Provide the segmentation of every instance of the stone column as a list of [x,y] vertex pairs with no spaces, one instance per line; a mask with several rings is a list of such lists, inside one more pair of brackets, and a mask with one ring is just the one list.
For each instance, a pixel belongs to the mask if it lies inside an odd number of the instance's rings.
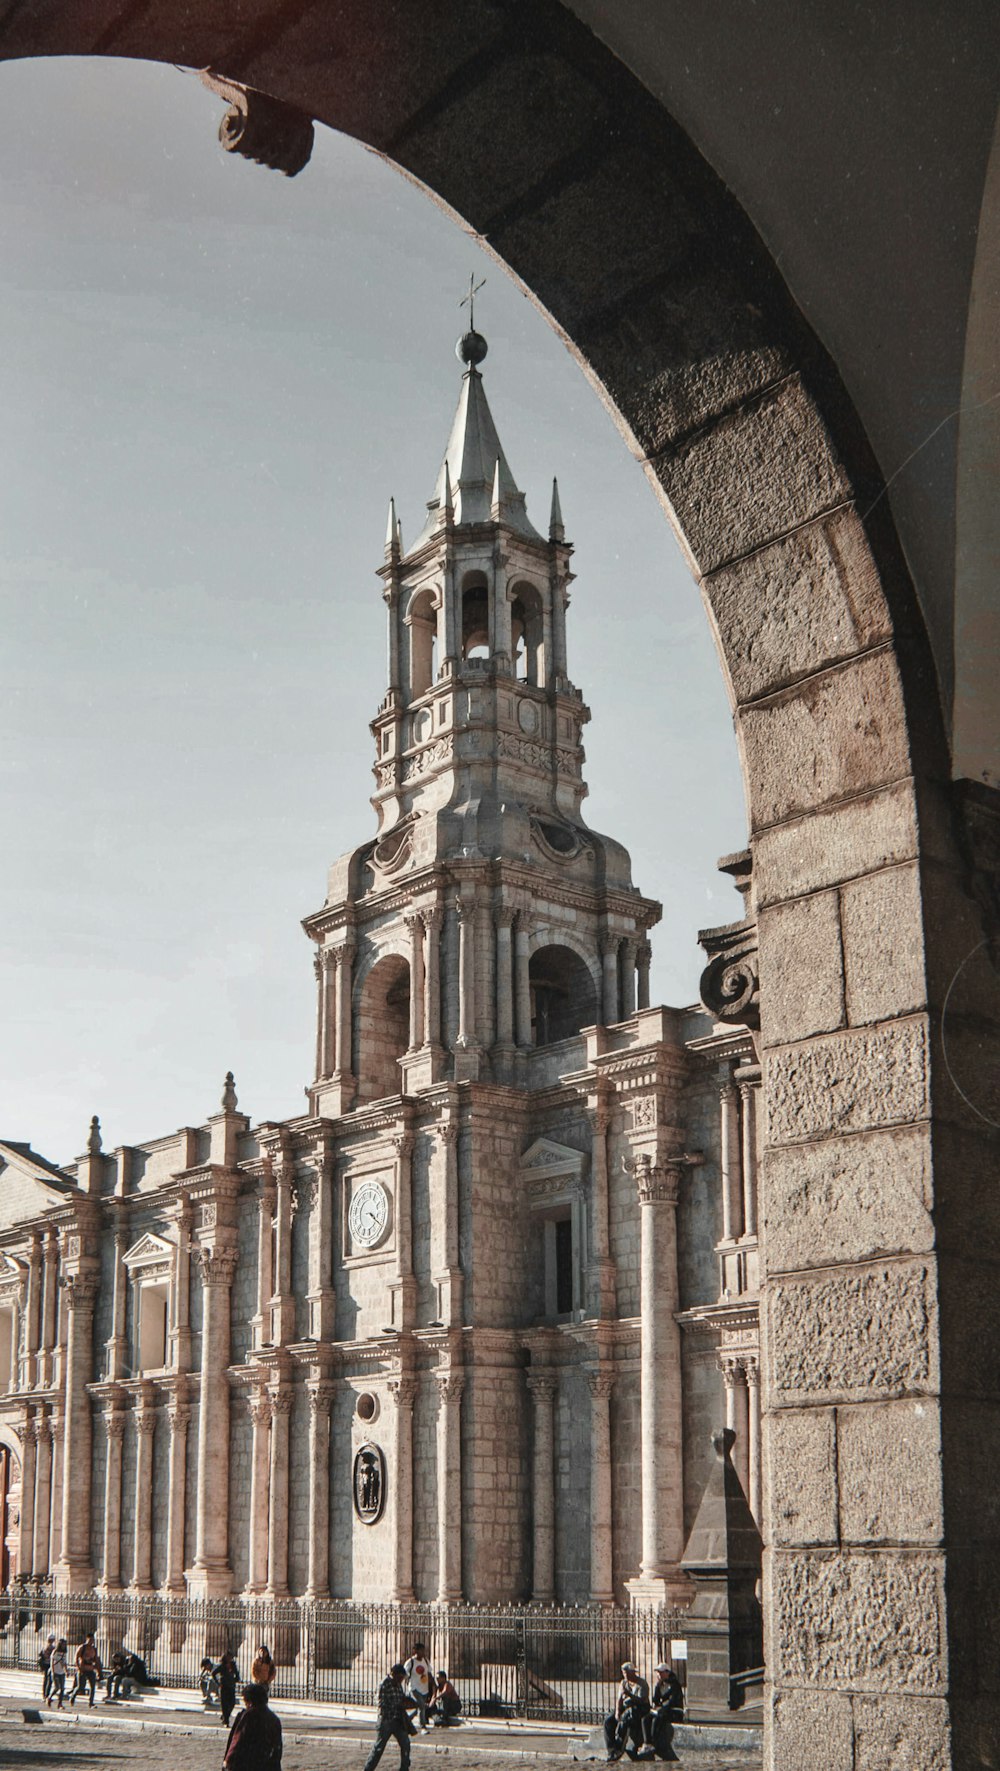
[[50,1228],[45,1237],[43,1257],[43,1290],[41,1346],[39,1377],[39,1386],[47,1388],[53,1384],[57,1325],[58,1254],[58,1241],[56,1232]]
[[311,1339],[324,1341],[333,1337],[336,1299],[332,1281],[333,1228],[332,1213],[332,1180],[330,1154],[325,1138],[317,1141],[314,1159],[316,1173],[303,1187],[302,1198],[308,1201],[309,1216],[308,1229],[309,1329]]
[[185,1373],[190,1370],[192,1358],[192,1338],[190,1308],[191,1240],[192,1211],[188,1194],[181,1194],[177,1215],[177,1243],[174,1259],[174,1304],[171,1337],[173,1344],[173,1365],[176,1372]]
[[619,1022],[619,992],[618,959],[619,937],[610,934],[602,937],[600,943],[603,977],[603,1020],[605,1026],[611,1026]]
[[439,1399],[437,1422],[437,1469],[438,1581],[437,1604],[458,1603],[462,1597],[462,1543],[461,1399],[465,1380],[462,1371],[446,1369],[436,1373]]
[[413,913],[404,918],[410,937],[409,1049],[415,1051],[424,1045],[424,1001],[425,979],[424,954],[424,924],[421,914]]
[[49,1416],[42,1410],[36,1417],[35,1424],[36,1458],[32,1564],[34,1575],[47,1575],[50,1568],[50,1522],[52,1466],[52,1437]]
[[22,1466],[21,1475],[21,1495],[17,1559],[17,1570],[20,1575],[30,1575],[33,1569],[35,1479],[36,1467],[36,1423],[34,1413],[31,1409],[26,1409],[21,1419]]
[[720,1163],[722,1198],[723,1240],[731,1240],[736,1236],[740,1215],[739,1197],[736,1185],[738,1166],[736,1088],[728,1080],[720,1088]]
[[762,1515],[761,1415],[760,1410],[759,1361],[755,1355],[749,1355],[744,1362],[748,1404],[748,1472],[749,1478],[748,1499],[755,1521],[760,1524]]
[[737,1414],[736,1389],[738,1370],[737,1363],[733,1359],[722,1357],[719,1362],[724,1384],[726,1425],[727,1429],[735,1433],[737,1429]]
[[267,1392],[259,1391],[249,1399],[248,1410],[252,1425],[251,1477],[247,1595],[263,1593],[267,1584],[271,1409],[271,1398]]
[[257,1274],[256,1311],[253,1326],[255,1347],[270,1345],[271,1329],[271,1300],[276,1286],[273,1268],[273,1224],[276,1196],[273,1162],[266,1156],[258,1197]]
[[270,1342],[276,1346],[282,1346],[295,1337],[295,1299],[292,1289],[292,1191],[294,1169],[291,1154],[283,1150],[275,1168],[275,1271],[273,1275],[274,1290],[272,1300]]
[[682,1436],[679,1333],[675,1318],[677,1306],[676,1207],[680,1167],[669,1159],[656,1167],[644,1152],[626,1165],[636,1180],[640,1213],[640,1384],[642,1496],[642,1562],[637,1593],[666,1598],[665,1582],[676,1577],[683,1549]]
[[313,1601],[328,1599],[330,1595],[329,1560],[329,1505],[331,1410],[334,1394],[333,1385],[322,1382],[312,1382],[307,1387],[310,1414],[309,1433],[309,1471],[308,1568],[306,1598]]
[[610,1213],[607,1156],[607,1137],[611,1117],[606,1100],[599,1096],[589,1115],[592,1129],[591,1170],[592,1213],[591,1230],[593,1255],[595,1303],[599,1317],[613,1317],[616,1313],[616,1282],[615,1267],[610,1252]]
[[392,1324],[398,1331],[413,1327],[416,1296],[416,1283],[413,1276],[412,1163],[415,1140],[413,1131],[405,1130],[392,1139],[396,1155],[395,1210],[396,1272],[394,1280],[390,1282],[394,1298]]
[[610,1399],[614,1379],[609,1371],[598,1368],[588,1373],[591,1401],[591,1601],[609,1605],[613,1603],[613,1519],[611,1462]]
[[315,953],[313,964],[317,986],[316,1039],[314,1075],[318,1081],[326,1074],[325,1063],[327,1046],[326,981],[326,972],[322,951]]
[[120,1399],[112,1402],[103,1411],[106,1447],[105,1473],[103,1507],[103,1555],[101,1575],[101,1588],[106,1591],[121,1589],[122,1462],[126,1415]]
[[288,1513],[289,1491],[289,1431],[293,1392],[289,1385],[271,1390],[270,1473],[267,1524],[267,1597],[274,1599],[288,1597]]
[[154,1498],[153,1492],[154,1472],[153,1452],[156,1418],[152,1392],[142,1392],[138,1398],[134,1416],[136,1446],[132,1588],[138,1592],[148,1592],[151,1588],[151,1532]]
[[55,1568],[60,1558],[61,1549],[63,1443],[63,1410],[58,1406],[51,1411],[50,1426],[52,1438],[52,1483],[51,1490],[49,1556],[50,1570]]
[[38,1352],[41,1312],[42,1256],[41,1234],[35,1230],[31,1236],[28,1263],[24,1326],[24,1354],[20,1388],[33,1389],[37,1382]]
[[459,1004],[457,1045],[463,1049],[472,1045],[475,1039],[476,1023],[475,954],[475,932],[476,916],[474,903],[459,899],[455,905],[459,929]]
[[426,934],[424,989],[425,998],[424,1015],[425,1039],[432,1048],[439,1048],[441,1044],[440,940],[441,911],[439,906],[431,906],[422,913]]
[[512,1046],[514,1035],[513,1008],[512,930],[514,912],[510,907],[500,906],[495,913],[496,931],[496,994],[497,1044],[503,1046]]
[[446,1119],[437,1126],[438,1148],[435,1168],[436,1188],[431,1210],[430,1236],[431,1240],[431,1274],[437,1289],[437,1317],[446,1328],[462,1324],[463,1281],[459,1253],[458,1165],[457,1157],[458,1125],[454,1120]]
[[622,943],[621,1000],[622,1019],[628,1019],[636,1012],[636,963],[638,943],[635,939],[627,939]]
[[410,1376],[400,1376],[389,1381],[388,1389],[395,1406],[395,1478],[392,1485],[393,1507],[393,1568],[391,1598],[398,1603],[412,1603],[415,1597],[413,1587],[413,1474],[412,1459],[413,1407],[416,1390],[416,1380]]
[[111,1335],[105,1345],[106,1355],[106,1376],[109,1381],[115,1381],[127,1375],[126,1310],[128,1283],[128,1272],[124,1265],[124,1259],[130,1240],[127,1225],[119,1221],[114,1234],[114,1246],[112,1292],[112,1314]]
[[516,1040],[517,1048],[528,1051],[532,1046],[529,963],[529,932],[527,912],[520,910],[517,914],[515,934],[515,994]]
[[750,1498],[750,1448],[749,1395],[744,1360],[740,1355],[726,1354],[720,1359],[726,1391],[727,1424],[735,1434],[732,1462],[737,1472],[745,1495]]
[[637,984],[637,1005],[640,1010],[647,1009],[650,1005],[650,971],[652,955],[652,950],[649,942],[643,942],[638,946],[636,956],[638,969]]
[[202,1274],[202,1330],[197,1471],[195,1559],[190,1583],[199,1597],[211,1597],[230,1592],[233,1574],[228,1559],[229,1384],[227,1376],[231,1346],[230,1291],[237,1258],[235,1248],[202,1244],[197,1251]]
[[352,996],[354,944],[351,940],[332,950],[336,969],[335,981],[336,1025],[336,1047],[334,1076],[346,1080],[352,1076]]
[[170,1399],[167,1412],[169,1435],[168,1460],[168,1501],[165,1586],[167,1593],[178,1594],[184,1592],[185,1542],[188,1432],[192,1412],[186,1398],[186,1387],[175,1390]]
[[67,1590],[87,1589],[94,1583],[90,1559],[91,1467],[92,1433],[91,1405],[87,1387],[92,1378],[94,1304],[97,1292],[97,1277],[77,1273],[65,1275],[64,1294],[67,1306],[67,1330],[65,1368],[64,1469],[61,1540],[60,1583]]
[[744,1235],[751,1238],[757,1234],[756,1134],[755,1119],[756,1090],[754,1085],[743,1082],[740,1086],[742,1110],[742,1147]]
[[555,1406],[557,1379],[555,1373],[528,1371],[527,1384],[534,1406],[533,1459],[533,1555],[532,1602],[540,1604],[552,1604],[555,1594]]

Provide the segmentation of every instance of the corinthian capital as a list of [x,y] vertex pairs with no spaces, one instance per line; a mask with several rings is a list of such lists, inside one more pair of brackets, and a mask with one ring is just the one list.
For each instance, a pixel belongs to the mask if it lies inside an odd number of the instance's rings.
[[224,1287],[231,1285],[237,1264],[237,1251],[233,1248],[202,1244],[195,1250],[195,1256],[201,1271],[203,1286]]

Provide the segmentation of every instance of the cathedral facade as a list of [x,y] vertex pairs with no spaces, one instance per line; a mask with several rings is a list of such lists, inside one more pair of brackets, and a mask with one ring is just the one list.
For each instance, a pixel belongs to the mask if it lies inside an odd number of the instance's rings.
[[463,371],[458,409],[422,534],[407,550],[392,506],[380,574],[388,624],[388,687],[374,720],[377,833],[330,868],[324,904],[304,921],[317,974],[315,1065],[304,1116],[252,1124],[227,1077],[219,1109],[205,1124],[106,1153],[96,1119],[80,1161],[58,1169],[22,1143],[0,1141],[0,1572],[69,1589],[438,1601],[683,1603],[690,1591],[680,1563],[722,1413],[736,1429],[740,1473],[758,1515],[761,1480],[757,1376],[756,1063],[751,1028],[649,1003],[650,934],[661,908],[633,885],[627,850],[585,826],[582,730],[590,714],[568,671],[570,557],[555,484],[547,534],[534,528],[499,441],[480,372],[486,341],[472,331],[460,343]]

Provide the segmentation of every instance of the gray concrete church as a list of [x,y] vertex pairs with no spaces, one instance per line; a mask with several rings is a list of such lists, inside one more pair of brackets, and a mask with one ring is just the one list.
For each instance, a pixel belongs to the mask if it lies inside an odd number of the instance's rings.
[[[22,1142],[0,1141],[0,1574],[76,1590],[427,1600],[680,1603],[690,1592],[680,1561],[723,1416],[737,1431],[736,1462],[755,1514],[760,1514],[755,1100],[759,1079],[751,1026],[649,1003],[650,934],[661,908],[633,884],[627,850],[585,826],[582,731],[590,713],[570,674],[567,629],[572,557],[554,484],[547,535],[533,525],[500,443],[480,371],[487,343],[473,330],[459,344],[463,370],[457,413],[421,534],[406,550],[392,506],[380,575],[388,618],[388,684],[374,721],[377,832],[330,868],[324,905],[305,919],[317,981],[315,1069],[302,1117],[253,1124],[227,1078],[219,1109],[206,1122],[108,1153],[95,1118],[84,1156],[59,1169]],[[742,924],[705,936],[731,980]]]

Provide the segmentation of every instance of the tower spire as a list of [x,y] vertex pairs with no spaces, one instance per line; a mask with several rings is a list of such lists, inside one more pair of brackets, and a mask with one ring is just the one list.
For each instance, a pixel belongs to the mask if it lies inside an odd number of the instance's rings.
[[527,516],[524,494],[519,489],[506,458],[485,393],[479,367],[488,353],[488,342],[482,334],[471,329],[457,342],[456,353],[465,367],[459,401],[433,498],[428,502],[428,519],[417,542],[418,547],[430,538],[439,523],[442,511],[452,510],[455,527],[496,521],[495,511],[502,507],[503,521],[509,528],[531,540],[543,540]]
[[550,516],[549,535],[550,541],[559,542],[563,541],[565,534],[557,481],[554,476],[552,486],[552,496]]
[[399,544],[399,526],[394,499],[390,496],[385,543],[385,552],[389,556]]

